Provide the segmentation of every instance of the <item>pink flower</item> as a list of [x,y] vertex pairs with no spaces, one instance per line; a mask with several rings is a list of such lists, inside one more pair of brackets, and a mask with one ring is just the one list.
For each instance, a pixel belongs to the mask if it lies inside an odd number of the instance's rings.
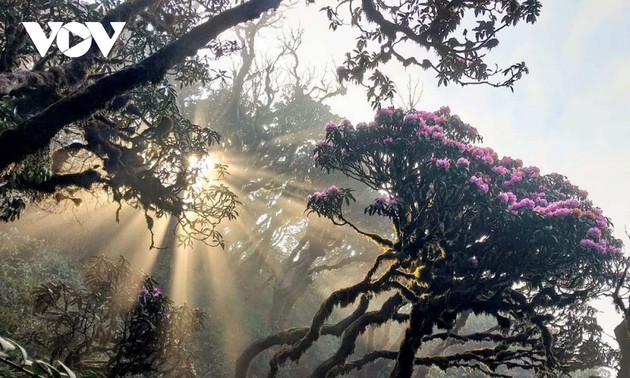
[[498,198],[506,202],[511,205],[515,203],[517,199],[516,195],[511,192],[503,192],[498,195]]
[[497,167],[493,167],[492,170],[493,172],[500,175],[504,175],[508,173],[509,171],[506,167],[502,166],[495,166]]
[[325,192],[318,191],[316,192],[315,192],[311,195],[307,196],[307,201],[311,202],[312,201],[317,201],[325,199],[327,195]]
[[579,245],[584,248],[587,249],[594,249],[601,253],[603,253],[607,251],[607,247],[608,247],[606,242],[600,242],[598,243],[592,240],[588,239],[584,239],[580,241]]
[[325,126],[325,131],[328,132],[334,130],[336,130],[338,126],[333,122],[328,122]]
[[351,127],[352,125],[351,121],[347,119],[343,119],[341,123],[341,125],[342,125],[346,127]]
[[332,185],[327,189],[326,194],[329,195],[333,195],[339,192],[338,186]]
[[445,139],[445,135],[443,132],[435,131],[431,134],[432,139],[434,139],[440,141],[444,141]]
[[149,291],[145,288],[143,287],[140,291],[140,295],[145,296],[149,294]]
[[446,169],[449,169],[450,167],[450,161],[447,159],[436,159],[435,164],[439,167]]
[[503,185],[507,187],[513,185],[522,181],[524,177],[524,173],[521,171],[516,171],[508,181],[504,182],[504,184]]
[[489,164],[493,164],[494,162],[494,158],[492,156],[488,155],[484,155],[481,159],[485,162]]
[[399,201],[398,198],[394,197],[390,197],[380,196],[375,199],[374,203],[381,206],[388,207],[392,207],[398,205]]
[[607,248],[607,252],[613,254],[620,254],[621,252],[621,248],[613,246],[608,246]]
[[549,217],[562,217],[571,215],[573,212],[573,210],[571,209],[565,208],[561,208],[549,212],[544,214],[548,216]]
[[438,111],[438,113],[445,115],[449,115],[451,111],[449,106],[442,106]]
[[419,121],[420,119],[417,113],[410,113],[406,114],[403,120],[403,122],[407,123],[405,122]]
[[529,198],[525,198],[517,202],[509,207],[510,210],[515,211],[519,210],[523,208],[529,208],[533,210],[535,207],[535,202]]
[[469,160],[463,157],[461,157],[457,160],[456,164],[459,166],[469,166],[470,162]]
[[393,142],[393,138],[389,136],[383,139],[383,144],[387,145],[391,145]]
[[162,294],[161,290],[157,287],[154,287],[152,290],[152,294],[157,297],[161,296]]
[[393,117],[394,111],[393,107],[390,107],[386,108],[382,108],[377,111],[376,117],[377,119],[383,116],[390,117],[391,119],[392,115]]
[[600,229],[596,227],[591,227],[587,232],[587,237],[595,238],[599,240],[601,238],[602,234],[601,230]]
[[489,186],[484,182],[483,178],[475,176],[472,176],[468,181],[468,183],[472,183],[474,184],[485,193],[488,193],[489,189]]

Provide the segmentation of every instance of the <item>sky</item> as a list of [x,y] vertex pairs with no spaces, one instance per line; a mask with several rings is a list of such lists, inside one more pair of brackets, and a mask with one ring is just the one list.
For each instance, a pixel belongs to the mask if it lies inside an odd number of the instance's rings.
[[[526,165],[536,165],[545,173],[558,172],[568,177],[571,182],[588,191],[591,199],[613,221],[616,236],[630,245],[630,240],[624,235],[624,227],[630,228],[630,37],[630,25],[626,18],[630,11],[630,0],[554,0],[544,1],[541,16],[535,24],[522,24],[504,31],[499,37],[500,45],[492,51],[491,61],[505,65],[525,61],[531,73],[516,83],[514,91],[486,86],[458,86],[438,87],[432,72],[418,69],[404,69],[400,64],[389,64],[382,70],[397,82],[403,98],[409,78],[420,82],[424,90],[417,109],[434,110],[446,104],[466,122],[476,127],[484,138],[484,144],[493,148],[500,156],[507,155],[523,159]],[[345,51],[352,48],[356,34],[350,29],[333,32],[328,30],[325,15],[317,10],[322,6],[317,2],[317,6],[301,7],[289,14],[288,23],[305,28],[304,43],[300,52],[313,66],[334,65],[343,60]],[[373,113],[361,88],[350,88],[348,95],[334,98],[329,102],[334,112],[355,122],[372,120]],[[597,305],[603,311],[600,317],[608,334],[621,319],[606,302]],[[418,48],[416,56],[423,58],[426,50]]]

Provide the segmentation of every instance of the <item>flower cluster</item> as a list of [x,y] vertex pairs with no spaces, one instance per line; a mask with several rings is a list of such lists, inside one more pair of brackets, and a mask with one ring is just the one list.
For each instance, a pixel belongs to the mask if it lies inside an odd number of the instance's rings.
[[485,181],[488,179],[484,179],[484,177],[473,176],[469,178],[468,183],[475,184],[479,189],[485,193],[488,193],[489,189],[490,189],[488,183]]
[[142,298],[146,298],[150,296],[153,297],[157,298],[162,296],[162,292],[161,291],[158,287],[154,287],[149,290],[148,288],[144,287],[140,289],[140,293],[139,293]]
[[375,199],[374,202],[377,205],[385,207],[392,208],[398,205],[399,203],[399,199],[395,197],[390,197],[380,196]]
[[448,169],[450,168],[451,164],[449,159],[443,159],[433,158],[432,161],[436,166],[441,168]]
[[333,196],[339,192],[339,188],[335,185],[331,185],[326,191],[319,191],[315,192],[312,194],[307,196],[307,202],[314,202],[326,200],[329,196]]

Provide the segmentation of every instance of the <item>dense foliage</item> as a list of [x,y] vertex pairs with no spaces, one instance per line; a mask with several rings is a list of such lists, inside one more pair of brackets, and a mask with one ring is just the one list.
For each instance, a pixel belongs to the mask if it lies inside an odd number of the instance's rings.
[[[616,282],[615,266],[620,260],[621,242],[612,236],[608,221],[580,189],[558,174],[541,175],[537,167],[525,167],[520,160],[498,156],[491,148],[474,145],[481,140],[475,129],[464,123],[446,107],[434,112],[405,112],[389,108],[379,110],[373,123],[353,125],[348,121],[326,124],[326,138],[319,143],[313,157],[317,165],[328,171],[336,170],[382,194],[365,208],[365,214],[389,217],[394,227],[393,235],[370,233],[360,229],[347,217],[346,208],[354,199],[351,190],[334,186],[308,196],[308,210],[330,219],[335,225],[346,225],[377,243],[384,250],[362,281],[331,294],[322,304],[309,327],[297,335],[287,330],[258,351],[247,350],[250,359],[263,349],[285,343],[293,345],[277,351],[271,360],[271,376],[288,360],[297,361],[321,335],[330,333],[329,327],[342,327],[341,344],[338,350],[313,371],[313,376],[333,376],[359,369],[380,359],[394,359],[391,376],[410,377],[415,365],[433,365],[442,369],[465,366],[508,376],[508,369],[521,368],[542,376],[610,363],[611,353],[594,353],[604,349],[599,328],[579,319],[593,319],[593,311],[587,301],[612,290]],[[358,337],[372,325],[380,326],[390,322],[402,324],[404,336],[395,350],[375,350],[352,359]],[[471,314],[491,315],[497,327],[464,335],[455,330],[460,319]],[[459,352],[415,357],[427,342],[435,339],[456,341],[462,348]],[[334,326],[324,325],[336,306],[346,307],[358,301],[359,305],[350,317]],[[368,312],[366,302],[376,302],[380,307]]]
[[130,269],[126,260],[122,259],[116,262],[104,257],[94,259],[84,275],[84,287],[60,281],[47,283],[34,288],[32,295],[32,305],[35,316],[23,316],[22,321],[36,324],[33,334],[26,334],[18,329],[3,331],[31,338],[43,347],[48,362],[40,360],[38,368],[36,361],[24,354],[21,347],[7,347],[2,358],[19,372],[23,368],[37,369],[58,367],[80,371],[90,371],[107,376],[124,376],[136,374],[147,374],[166,377],[192,377],[197,375],[193,360],[192,338],[202,327],[203,313],[187,305],[174,305],[162,292],[153,280]]

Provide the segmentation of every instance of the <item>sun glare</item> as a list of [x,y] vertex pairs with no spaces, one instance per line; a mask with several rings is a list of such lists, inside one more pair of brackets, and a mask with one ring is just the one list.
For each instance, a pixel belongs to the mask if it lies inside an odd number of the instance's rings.
[[202,156],[201,158],[195,154],[191,154],[188,158],[190,172],[194,174],[195,178],[195,181],[192,186],[195,191],[199,191],[211,184],[215,179],[215,168],[217,161],[212,156],[208,155]]

